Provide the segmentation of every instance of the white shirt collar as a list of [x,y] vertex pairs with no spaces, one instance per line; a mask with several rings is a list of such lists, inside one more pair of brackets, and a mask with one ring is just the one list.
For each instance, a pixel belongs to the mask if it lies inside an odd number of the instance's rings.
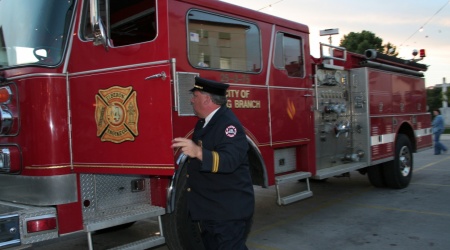
[[203,126],[203,127],[207,127],[206,126],[214,115],[220,108],[220,107],[218,108],[213,111],[205,118],[205,122]]

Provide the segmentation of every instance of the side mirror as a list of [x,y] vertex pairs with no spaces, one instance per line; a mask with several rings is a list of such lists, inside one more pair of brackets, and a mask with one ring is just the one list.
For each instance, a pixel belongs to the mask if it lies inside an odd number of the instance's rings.
[[99,14],[98,1],[99,0],[90,0],[90,19],[94,40],[94,46],[103,45],[106,51],[109,49],[109,45],[106,30],[102,20]]
[[98,18],[98,22],[93,25],[94,44],[94,45],[98,46],[99,45],[103,45],[107,51],[109,49],[109,45],[107,36],[106,31],[101,18],[99,16]]

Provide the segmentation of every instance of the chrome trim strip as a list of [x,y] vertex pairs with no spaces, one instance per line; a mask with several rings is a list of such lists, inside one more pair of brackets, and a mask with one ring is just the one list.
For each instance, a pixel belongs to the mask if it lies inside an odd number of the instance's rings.
[[159,169],[166,170],[166,169],[170,170],[174,170],[175,168],[175,166],[142,166],[135,165],[131,166],[125,165],[87,165],[73,164],[72,167],[75,168],[105,168],[124,169]]
[[310,142],[310,139],[308,138],[302,138],[298,139],[294,139],[286,141],[275,141],[270,144],[273,146],[277,145],[277,146],[281,145],[286,144],[286,145],[293,144],[301,143]]
[[78,12],[78,8],[75,7],[75,12],[73,13],[72,20],[70,26],[72,28],[70,33],[68,34],[70,37],[68,42],[67,45],[66,51],[67,51],[64,62],[63,69],[63,73],[68,73],[67,70],[69,63],[72,50],[73,42],[73,40],[75,36],[75,28],[76,18],[78,15],[77,10]]
[[85,71],[80,72],[70,73],[70,76],[77,76],[89,74],[106,72],[111,71],[127,69],[140,67],[147,66],[151,66],[163,64],[170,63],[170,60],[162,60],[160,61],[150,62],[144,63],[127,65],[123,66],[119,66],[115,67],[98,69]]
[[3,247],[11,245],[18,244],[20,243],[20,239],[13,239],[13,240],[0,243],[0,247]]
[[173,58],[170,60],[171,64],[171,68],[172,80],[171,82],[173,86],[174,92],[174,111],[178,112],[178,76],[176,70],[176,58]]
[[24,169],[33,170],[50,170],[59,169],[70,168],[70,166],[68,165],[59,165],[54,166],[28,166],[24,167]]
[[275,86],[267,86],[268,89],[278,89],[293,90],[298,90],[311,91],[314,89],[312,88],[303,88],[291,87]]
[[381,118],[392,117],[407,116],[411,116],[428,115],[429,117],[430,113],[429,112],[426,112],[422,113],[400,113],[394,114],[378,115],[370,115],[370,118]]
[[270,77],[271,67],[270,67],[272,59],[272,56],[274,52],[273,50],[274,44],[276,38],[275,37],[275,24],[273,24],[272,27],[272,31],[271,38],[272,38],[270,42],[269,54],[267,66],[266,81],[265,85],[266,83],[267,87],[269,85]]
[[69,156],[70,158],[69,163],[71,167],[72,171],[73,169],[73,141],[72,132],[71,105],[70,85],[70,82],[68,73],[66,73],[66,88],[67,108],[67,114],[68,130],[69,150]]
[[[17,217],[19,215],[17,214],[8,214],[4,215],[0,214],[0,220],[6,219],[9,218]],[[1,203],[0,206],[2,205]]]
[[[318,81],[317,73],[314,75],[314,95],[315,105],[315,109],[313,110],[319,111],[319,98],[318,89],[318,85],[319,79]],[[318,67],[316,64],[316,72],[319,72],[318,71]],[[349,91],[350,93],[352,92],[350,91]]]
[[274,47],[274,43],[276,38],[275,31],[275,24],[273,24],[272,27],[272,31],[270,44],[268,61],[267,66],[266,82],[268,103],[268,107],[269,127],[269,140],[271,147],[272,145],[273,136],[272,131],[272,118],[271,113],[270,90],[269,92],[270,86],[270,82],[269,84],[270,78],[271,64]]
[[7,79],[11,81],[25,78],[34,77],[66,77],[67,74],[69,75],[69,77],[84,75],[88,74],[99,73],[117,70],[127,69],[140,67],[147,66],[152,66],[159,65],[167,63],[171,63],[170,62],[169,60],[163,60],[161,61],[149,62],[145,63],[120,66],[108,68],[99,69],[84,71],[72,73],[34,73],[11,77]]
[[254,84],[242,84],[229,82],[225,82],[231,86],[241,87],[245,87],[255,89],[262,89],[266,90],[277,89],[294,90],[313,91],[313,88],[309,88],[293,87],[275,86],[258,85]]
[[[368,73],[369,75],[368,68],[364,68],[360,70],[358,69],[353,69],[348,72],[354,74],[352,85],[350,87],[358,86],[358,84],[362,84],[364,99],[366,103],[363,108],[364,111],[362,120],[364,120],[364,124],[367,128],[371,128],[370,105],[369,103],[370,97]],[[368,129],[364,134],[366,145],[364,145],[367,154],[366,163],[369,164],[373,156],[372,152],[372,148],[370,144],[371,140],[371,133]],[[360,77],[363,78],[364,79],[360,79]]]
[[35,77],[65,77],[66,75],[62,73],[33,73],[31,74],[27,74],[18,76],[10,77],[7,79],[10,81],[26,78]]
[[31,176],[9,175],[0,175],[0,196],[2,200],[29,205],[45,206],[72,203],[77,201],[77,189],[76,174],[68,174],[70,175],[46,176]]

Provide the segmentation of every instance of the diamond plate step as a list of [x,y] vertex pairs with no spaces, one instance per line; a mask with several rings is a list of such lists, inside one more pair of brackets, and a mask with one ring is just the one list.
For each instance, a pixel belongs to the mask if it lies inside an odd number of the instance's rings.
[[88,232],[92,232],[98,230],[120,225],[136,221],[154,217],[162,215],[165,213],[165,209],[161,207],[153,206],[149,204],[140,204],[131,206],[133,205],[128,206],[108,212],[106,212],[102,215],[97,216],[94,218],[88,219],[84,221],[84,231]]
[[305,191],[304,191],[290,195],[284,197],[280,197],[279,205],[286,205],[297,201],[311,197],[313,195],[312,191],[307,190]]
[[311,173],[309,172],[297,172],[293,173],[275,177],[276,184],[280,184],[290,182],[297,182],[297,181],[311,177]]

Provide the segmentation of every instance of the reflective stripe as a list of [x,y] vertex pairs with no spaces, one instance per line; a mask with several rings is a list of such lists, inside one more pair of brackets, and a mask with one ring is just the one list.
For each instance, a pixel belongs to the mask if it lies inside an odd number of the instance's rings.
[[395,133],[389,133],[391,134],[377,135],[371,136],[371,146],[374,146],[382,144],[390,143],[394,142],[395,138]]
[[219,155],[216,151],[212,151],[212,171],[210,172],[215,173],[217,173],[219,168]]
[[420,137],[430,135],[432,134],[432,128],[425,128],[421,129],[415,130],[415,135],[416,137]]
[[[396,134],[395,133],[391,133],[389,134],[375,135],[371,136],[371,146],[381,145],[384,144],[391,143],[395,141]],[[432,134],[431,132],[431,128],[424,128],[422,129],[414,130],[416,138],[426,136],[428,136]]]

